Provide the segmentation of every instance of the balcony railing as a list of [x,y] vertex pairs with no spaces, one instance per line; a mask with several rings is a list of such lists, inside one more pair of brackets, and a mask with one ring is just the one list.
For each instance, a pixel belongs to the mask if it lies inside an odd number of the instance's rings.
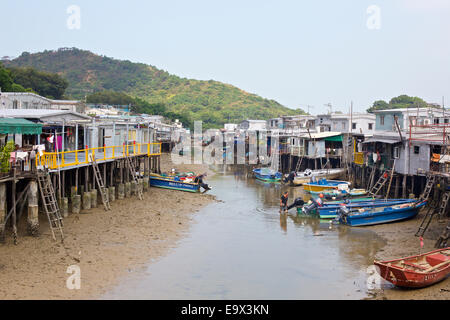
[[46,166],[50,169],[54,170],[55,169],[88,164],[91,162],[91,157],[97,161],[103,161],[123,158],[129,156],[138,156],[142,155],[153,156],[161,155],[161,143],[142,143],[144,144],[136,143],[138,144],[133,144],[118,146],[110,146],[106,147],[90,148],[72,151],[56,152],[44,152],[43,155],[38,155],[36,158],[36,166]]

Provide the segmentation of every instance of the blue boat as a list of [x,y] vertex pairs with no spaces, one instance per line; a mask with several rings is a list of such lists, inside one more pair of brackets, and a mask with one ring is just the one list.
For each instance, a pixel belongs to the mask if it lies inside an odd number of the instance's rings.
[[340,203],[335,203],[329,204],[325,203],[322,207],[318,207],[317,210],[321,219],[329,219],[336,218],[339,212],[339,209],[344,205],[351,210],[362,209],[379,208],[397,205],[407,204],[409,203],[413,203],[417,200],[411,199],[389,199],[385,200],[383,199],[381,200],[357,201],[350,201],[347,203],[342,202]]
[[150,174],[150,186],[155,187],[169,189],[184,191],[191,192],[200,192],[200,186],[198,183],[190,182],[183,181],[180,177],[176,176],[166,176],[155,174]]
[[387,223],[409,219],[415,217],[418,213],[421,207],[425,206],[427,202],[426,200],[422,201],[419,201],[382,207],[377,207],[361,208],[357,210],[350,209],[343,207],[340,211],[339,222],[351,226],[366,226]]
[[257,168],[259,169],[254,169],[253,172],[256,178],[262,181],[267,182],[280,182],[282,177],[282,175],[280,172],[276,172],[272,170],[269,168]]

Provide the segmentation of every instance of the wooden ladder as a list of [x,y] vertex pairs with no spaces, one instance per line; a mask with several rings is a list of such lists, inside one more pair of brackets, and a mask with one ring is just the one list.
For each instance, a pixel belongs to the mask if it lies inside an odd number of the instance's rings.
[[63,228],[63,219],[60,213],[60,209],[55,195],[55,191],[49,175],[48,171],[38,171],[37,174],[41,198],[43,203],[44,209],[48,218],[49,224],[53,239],[56,240],[55,230],[60,232],[61,238],[62,243],[64,239]]
[[435,175],[431,175],[429,176],[428,176],[425,188],[422,194],[420,195],[419,200],[428,200],[429,197],[431,193],[433,187],[435,183],[436,177]]
[[448,246],[448,240],[450,236],[450,222],[437,241],[435,245],[436,248],[444,248]]
[[304,157],[302,156],[298,162],[297,162],[295,170],[295,173],[299,172],[299,170],[300,168]]
[[91,155],[90,156],[91,160],[95,179],[100,192],[105,211],[111,210],[109,199],[109,197],[107,194],[107,190],[105,186],[97,163],[95,159],[96,158]]
[[[373,196],[377,195],[377,194],[386,183],[388,180],[389,175],[389,171],[384,171],[378,180],[375,184],[369,191],[369,195]],[[393,168],[392,171],[394,170]]]
[[140,200],[143,200],[143,193],[139,185],[138,180],[136,176],[136,169],[133,163],[129,157],[127,156],[126,158],[131,175],[136,186],[137,193]]
[[431,222],[433,217],[436,213],[441,217],[445,214],[448,202],[450,198],[450,191],[446,191],[441,201],[441,205],[437,211],[435,207],[430,207],[427,212],[419,227],[419,228],[415,235],[417,237],[423,236],[428,228]]
[[369,177],[369,182],[367,190],[370,190],[372,188],[373,184],[373,182],[376,170],[376,166],[372,167],[372,170]]

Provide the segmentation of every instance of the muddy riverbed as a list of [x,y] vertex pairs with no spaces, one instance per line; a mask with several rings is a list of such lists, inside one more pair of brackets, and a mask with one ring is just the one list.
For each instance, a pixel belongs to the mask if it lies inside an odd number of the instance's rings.
[[[218,173],[209,181],[213,187],[212,193],[220,202],[207,205],[193,216],[193,224],[186,234],[169,254],[155,261],[149,262],[142,272],[129,277],[101,298],[108,299],[423,299],[448,299],[449,279],[423,291],[399,290],[383,280],[368,285],[374,274],[372,263],[375,258],[386,259],[418,252],[419,240],[413,236],[420,220],[416,219],[407,222],[364,228],[355,228],[333,225],[326,221],[297,215],[294,209],[287,215],[279,215],[279,194],[286,189],[291,191],[290,200],[299,197],[309,198],[300,187],[293,188],[259,182],[243,172],[235,171]],[[425,249],[432,249],[434,241],[425,239]]]

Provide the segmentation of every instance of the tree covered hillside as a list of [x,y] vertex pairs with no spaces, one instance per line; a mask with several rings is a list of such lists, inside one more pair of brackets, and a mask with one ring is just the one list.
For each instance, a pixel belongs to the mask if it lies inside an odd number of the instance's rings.
[[38,70],[59,74],[69,82],[65,95],[78,99],[83,99],[87,96],[97,92],[107,90],[125,93],[134,98],[140,98],[152,104],[164,104],[169,112],[177,113],[191,120],[202,120],[205,127],[219,127],[228,122],[237,122],[247,119],[267,119],[283,115],[304,114],[303,110],[299,109],[295,110],[287,108],[273,100],[265,99],[254,94],[248,93],[234,86],[211,80],[205,81],[181,78],[150,65],[120,60],[98,55],[88,51],[72,48],[31,54],[26,52],[19,57],[11,61],[3,61],[7,67],[26,67],[30,66]]

